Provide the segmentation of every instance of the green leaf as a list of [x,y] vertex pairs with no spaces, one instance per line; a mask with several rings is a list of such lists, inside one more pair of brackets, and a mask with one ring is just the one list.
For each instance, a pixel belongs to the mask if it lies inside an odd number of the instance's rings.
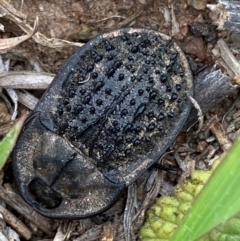
[[1,171],[6,162],[15,144],[22,127],[24,122],[26,118],[26,116],[22,116],[19,120],[12,128],[9,132],[0,143],[0,169]]
[[201,191],[193,203],[192,207],[188,211],[170,241],[191,241],[196,240],[209,231],[218,225],[236,214],[240,211],[240,174],[239,176],[240,168],[240,137],[233,146],[231,150],[220,164],[214,171],[207,183]]

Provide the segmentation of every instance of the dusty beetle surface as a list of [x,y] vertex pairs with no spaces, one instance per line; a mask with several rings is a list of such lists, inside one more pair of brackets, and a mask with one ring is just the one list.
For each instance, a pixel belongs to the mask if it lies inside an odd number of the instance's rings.
[[170,37],[151,30],[127,28],[113,31],[100,35],[87,43],[70,58],[58,73],[31,115],[26,122],[15,148],[13,159],[13,166],[16,182],[23,197],[35,210],[44,215],[56,218],[85,218],[102,212],[110,207],[117,199],[122,190],[134,181],[155,162],[159,159],[176,137],[187,118],[191,105],[187,95],[192,95],[193,90],[191,73],[186,58],[178,46]]

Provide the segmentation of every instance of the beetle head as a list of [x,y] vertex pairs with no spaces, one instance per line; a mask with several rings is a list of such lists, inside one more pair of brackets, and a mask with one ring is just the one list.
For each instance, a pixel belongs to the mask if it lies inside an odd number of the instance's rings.
[[[14,152],[13,168],[18,182],[20,191],[24,199],[36,209],[40,213],[47,216],[61,218],[67,217],[76,218],[82,218],[91,216],[101,212],[108,208],[115,202],[124,185],[114,184],[101,174],[91,161],[78,150],[69,144],[68,141],[49,130],[52,126],[44,120],[39,112],[35,112],[26,122],[23,131],[19,139]],[[19,176],[22,180],[18,180]]]

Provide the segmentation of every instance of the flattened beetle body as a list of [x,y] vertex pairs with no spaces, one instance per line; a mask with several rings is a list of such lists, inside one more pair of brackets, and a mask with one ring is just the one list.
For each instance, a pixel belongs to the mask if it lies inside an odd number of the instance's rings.
[[192,77],[186,58],[176,43],[167,36],[151,30],[127,28],[109,32],[95,38],[86,44],[68,60],[59,72],[37,105],[33,113],[26,122],[15,149],[13,160],[13,167],[15,176],[21,195],[35,210],[44,215],[56,218],[85,218],[104,211],[114,203],[123,189],[134,181],[155,162],[159,159],[176,137],[187,118],[191,105],[187,95],[193,95]]

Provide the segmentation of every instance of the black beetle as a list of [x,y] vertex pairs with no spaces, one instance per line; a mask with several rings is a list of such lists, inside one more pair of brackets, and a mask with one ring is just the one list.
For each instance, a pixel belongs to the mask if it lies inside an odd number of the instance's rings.
[[26,122],[16,145],[13,156],[13,168],[16,181],[22,196],[35,210],[44,215],[55,218],[84,218],[92,216],[104,211],[114,204],[123,189],[132,183],[156,161],[160,158],[179,133],[187,118],[191,107],[191,103],[187,95],[193,96],[192,75],[184,54],[175,42],[169,37],[156,31],[141,29],[126,28],[108,32],[101,35],[88,42],[72,56],[60,70]]

